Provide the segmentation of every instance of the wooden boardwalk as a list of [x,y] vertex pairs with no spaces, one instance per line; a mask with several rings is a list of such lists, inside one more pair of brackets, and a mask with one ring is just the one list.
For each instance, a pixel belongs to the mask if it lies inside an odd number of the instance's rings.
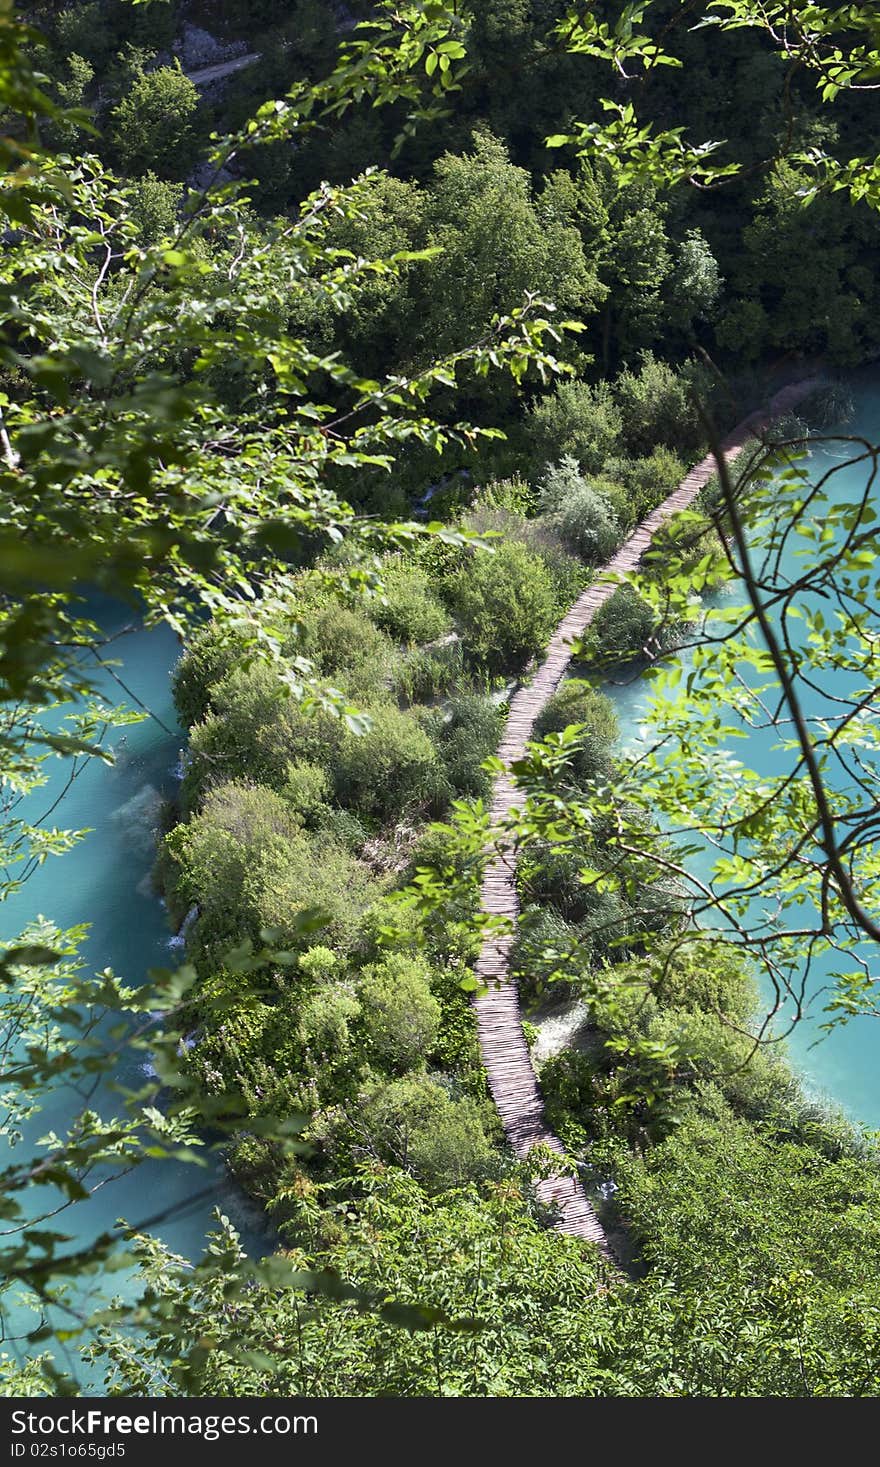
[[[509,919],[511,933],[486,937],[474,969],[488,989],[475,999],[479,1041],[491,1091],[509,1142],[517,1156],[524,1159],[534,1145],[543,1144],[562,1156],[564,1147],[545,1125],[541,1095],[523,1034],[517,987],[509,972],[509,959],[519,912],[514,848],[502,841],[485,870],[481,891],[481,911]],[[572,656],[572,640],[582,634],[601,605],[613,594],[619,574],[634,571],[661,525],[690,505],[717,469],[715,458],[710,454],[691,470],[677,489],[638,526],[564,617],[551,638],[545,658],[529,682],[514,694],[498,752],[506,767],[494,783],[490,809],[492,825],[498,827],[511,811],[522,809],[525,797],[510,772],[511,763],[523,757],[538,717],[561,682]],[[557,1230],[592,1241],[608,1259],[612,1258],[605,1233],[579,1179],[562,1177],[542,1180],[536,1190],[543,1201],[557,1204]],[[782,414],[794,408],[817,384],[815,377],[792,383],[776,394],[766,409],[750,415],[721,444],[728,462],[733,462],[750,440]]]

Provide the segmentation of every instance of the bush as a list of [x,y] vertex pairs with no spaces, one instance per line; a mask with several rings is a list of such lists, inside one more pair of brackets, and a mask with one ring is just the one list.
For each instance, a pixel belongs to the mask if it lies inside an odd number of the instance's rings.
[[441,1016],[440,1005],[432,994],[430,970],[423,959],[395,953],[382,961],[364,969],[359,986],[365,1028],[373,1050],[382,1062],[399,1072],[413,1068],[430,1052],[436,1040]]
[[620,486],[616,491],[607,487],[603,488],[620,516],[629,527],[640,521],[674,492],[686,474],[686,465],[672,450],[659,444],[646,458],[612,460],[608,465],[608,473]]
[[57,46],[60,54],[66,57],[74,52],[87,59],[97,71],[102,71],[112,54],[113,38],[110,34],[98,0],[90,0],[86,3],[81,3],[63,10],[55,17],[54,27]]
[[710,939],[679,946],[671,956],[656,952],[644,963],[639,963],[639,975],[649,982],[661,1005],[721,1015],[742,1026],[749,1019],[757,1000],[757,987],[741,953],[724,944]]
[[296,634],[285,648],[292,655],[303,655],[313,661],[322,674],[342,683],[347,692],[359,699],[381,696],[387,685],[394,658],[394,648],[388,637],[370,619],[364,610],[349,608],[334,600],[309,606],[298,611]]
[[172,673],[172,687],[175,705],[180,720],[188,728],[205,719],[212,706],[212,690],[236,665],[244,655],[245,637],[243,633],[236,635],[221,627],[219,623],[212,621],[191,634]]
[[304,1043],[315,1057],[326,1062],[345,1053],[351,1046],[351,1028],[362,1012],[359,1002],[351,988],[343,983],[332,983],[305,997],[299,1012],[299,1033]]
[[519,477],[502,479],[493,479],[480,488],[475,500],[474,509],[503,510],[522,517],[530,515],[534,505],[534,493],[527,481]]
[[236,937],[236,922],[243,912],[243,884],[251,862],[263,851],[274,846],[282,850],[299,835],[299,823],[282,798],[268,788],[254,784],[227,782],[210,791],[202,813],[173,829],[165,839],[161,866],[166,878],[167,895],[175,916],[181,916],[195,902],[202,908],[199,934],[206,938]]
[[451,629],[451,617],[431,589],[430,581],[424,570],[417,566],[397,560],[379,567],[384,587],[384,597],[370,602],[370,614],[375,623],[396,640],[409,644],[430,642],[442,636]]
[[168,872],[168,896],[178,913],[197,902],[202,914],[193,935],[196,953],[216,954],[220,946],[247,936],[257,942],[261,927],[279,928],[287,945],[299,948],[307,938],[296,918],[304,909],[318,907],[326,914],[325,940],[337,947],[347,948],[354,940],[362,914],[379,891],[368,870],[325,831],[313,836],[304,832],[283,797],[264,787],[227,783],[209,792],[202,812],[166,836],[163,865]]
[[389,705],[370,710],[371,730],[363,735],[346,734],[341,743],[335,769],[337,798],[364,815],[385,820],[397,818],[408,805],[430,803],[445,798],[445,786],[441,767],[433,744],[414,716]]
[[533,1004],[543,995],[552,979],[558,983],[564,973],[565,981],[577,975],[578,970],[589,960],[589,949],[584,949],[577,925],[568,922],[553,908],[529,907],[524,913],[524,919],[518,931],[512,957],[512,970],[519,983],[521,995],[527,1004]]
[[282,789],[290,776],[291,765],[311,764],[327,768],[332,764],[344,732],[339,719],[321,709],[308,711],[288,692],[273,667],[257,662],[251,668],[232,670],[211,692],[212,711],[192,730],[183,793],[184,800],[191,809],[201,791],[219,778],[250,778],[275,788]]
[[137,225],[140,244],[152,244],[175,233],[179,221],[184,192],[183,184],[161,180],[149,171],[133,185],[130,212],[131,219]]
[[552,733],[558,733],[572,725],[586,725],[580,745],[572,756],[571,768],[578,781],[586,782],[607,774],[612,764],[613,750],[619,736],[617,716],[613,705],[608,698],[584,679],[568,678],[550,699],[536,722],[535,733],[541,739]]
[[288,842],[296,838],[301,824],[285,799],[279,794],[264,786],[242,782],[228,782],[211,789],[207,794],[200,820],[228,833],[241,845],[251,851],[262,850],[276,840]]
[[393,679],[393,693],[403,703],[426,702],[440,695],[462,677],[464,670],[463,651],[460,638],[452,633],[449,637],[433,645],[412,648],[401,657],[394,670]]
[[661,631],[653,611],[632,586],[624,584],[617,588],[609,599],[599,608],[590,626],[590,644],[604,660],[623,660],[644,655],[658,644]]
[[621,410],[607,385],[603,382],[594,387],[578,380],[561,382],[530,411],[528,429],[532,459],[537,467],[570,455],[586,474],[595,474],[601,472],[606,459],[617,451],[623,424]]
[[300,918],[305,910],[316,908],[323,913],[325,919],[320,928],[321,942],[335,950],[346,951],[354,947],[364,913],[382,889],[368,869],[324,831],[312,837],[301,831],[295,840],[282,849],[274,846],[266,849],[249,866],[243,882],[245,903],[254,927],[276,929],[280,946],[294,950],[308,945],[315,935],[304,930]]
[[618,378],[614,386],[614,394],[622,415],[623,439],[627,453],[635,457],[651,454],[658,444],[690,453],[698,449],[704,440],[696,404],[696,394],[703,383],[697,384],[694,372],[678,372],[646,351],[641,358],[639,371],[625,370]]
[[467,1095],[454,1099],[440,1081],[427,1075],[411,1075],[374,1088],[362,1097],[360,1128],[371,1149],[384,1158],[409,1169],[430,1191],[441,1191],[451,1187],[459,1187],[490,1174],[497,1165],[485,1128],[484,1107]]
[[460,571],[449,580],[447,589],[451,604],[461,624],[467,652],[474,661],[493,673],[521,669],[542,650],[555,624],[556,612],[552,581],[541,559],[521,544],[510,542],[499,546],[495,553],[474,552]]
[[479,766],[494,753],[503,727],[503,716],[500,708],[489,699],[475,695],[463,695],[450,700],[447,706],[447,717],[441,726],[437,740],[438,752],[452,790],[459,796],[487,796],[491,787],[491,776]]
[[548,523],[556,530],[565,544],[591,565],[601,564],[612,555],[620,540],[620,527],[608,501],[586,482],[573,458],[565,457],[558,466],[548,470],[541,484],[540,508],[546,514]]
[[315,763],[300,762],[289,764],[281,791],[285,802],[292,815],[303,825],[315,825],[325,815],[331,790],[330,780],[326,769]]
[[591,573],[580,556],[567,547],[549,516],[527,522],[524,526],[521,538],[526,546],[541,559],[549,576],[553,590],[556,617],[560,620],[590,582]]

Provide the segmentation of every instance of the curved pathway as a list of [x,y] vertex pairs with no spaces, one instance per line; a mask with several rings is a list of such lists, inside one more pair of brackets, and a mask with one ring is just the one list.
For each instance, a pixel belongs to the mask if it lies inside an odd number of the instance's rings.
[[[479,1039],[490,1088],[508,1140],[517,1156],[524,1159],[534,1145],[542,1144],[562,1155],[565,1149],[545,1124],[541,1096],[524,1037],[516,983],[509,975],[509,960],[520,906],[516,886],[516,857],[512,844],[501,844],[486,868],[481,889],[481,911],[510,919],[512,932],[485,937],[475,970],[489,987],[475,1001]],[[497,753],[506,766],[493,785],[490,813],[492,825],[500,825],[511,810],[523,809],[525,794],[516,787],[509,765],[523,757],[537,718],[561,683],[572,656],[571,642],[584,631],[601,605],[614,593],[618,575],[635,570],[656,532],[675,514],[689,506],[717,469],[711,453],[690,471],[677,489],[637,527],[565,616],[551,638],[545,658],[529,682],[515,693]],[[557,1204],[557,1230],[589,1240],[610,1260],[611,1254],[604,1231],[579,1179],[557,1176],[538,1183],[537,1192],[543,1201]],[[733,462],[750,439],[795,406],[819,384],[814,377],[788,385],[774,396],[767,408],[748,416],[721,445],[728,462]]]

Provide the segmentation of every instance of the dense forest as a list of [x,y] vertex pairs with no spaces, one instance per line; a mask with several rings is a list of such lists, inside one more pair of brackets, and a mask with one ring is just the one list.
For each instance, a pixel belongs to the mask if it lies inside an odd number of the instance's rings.
[[[643,569],[606,602],[537,725],[516,866],[522,914],[511,957],[546,1112],[604,1227],[615,1261],[558,1230],[536,1187],[557,1158],[512,1155],[488,1087],[473,1010],[488,806],[505,712],[566,612],[637,525],[773,390],[819,363],[827,381],[878,356],[880,219],[870,158],[880,113],[868,76],[880,39],[869,7],[776,27],[754,15],[788,6],[601,3],[576,16],[559,0],[487,0],[395,8],[329,0],[71,0],[1,9],[4,194],[0,529],[7,886],[12,897],[32,860],[66,861],[67,836],[16,826],[16,798],[39,782],[43,756],[92,757],[114,715],[96,706],[82,647],[100,647],[76,597],[93,584],[181,634],[173,697],[187,740],[179,799],[164,809],[153,882],[187,943],[185,968],[139,999],[118,975],[85,976],[59,935],[26,934],[6,951],[8,1134],[50,1082],[83,1087],[108,1052],[76,1014],[165,1015],[161,1033],[139,1031],[162,1084],[121,1119],[84,1108],[38,1160],[8,1159],[9,1220],[34,1181],[77,1202],[104,1169],[217,1136],[232,1177],[267,1215],[275,1252],[252,1267],[226,1217],[194,1269],[133,1223],[141,1300],[65,1325],[61,1360],[54,1300],[82,1264],[58,1267],[65,1235],[22,1225],[3,1267],[46,1308],[43,1326],[3,1358],[3,1391],[15,1396],[69,1389],[71,1339],[107,1393],[269,1396],[874,1396],[880,1388],[880,1163],[875,1136],[806,1094],[780,1043],[767,1043],[763,955],[695,928],[687,886],[672,875],[661,793],[636,795],[603,679],[606,666],[660,660],[692,634],[694,598],[733,576],[722,485],[714,479]],[[840,392],[816,390],[777,435],[793,441],[840,418]],[[583,1017],[573,1041],[545,1053],[539,1020],[578,999]],[[40,733],[41,709],[71,706],[64,736]]]

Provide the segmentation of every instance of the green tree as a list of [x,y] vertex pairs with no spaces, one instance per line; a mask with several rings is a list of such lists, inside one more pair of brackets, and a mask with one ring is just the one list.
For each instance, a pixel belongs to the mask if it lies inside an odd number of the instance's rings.
[[122,167],[137,174],[156,170],[162,175],[177,176],[193,160],[195,144],[195,117],[200,99],[195,85],[181,70],[170,67],[161,67],[138,75],[112,112],[110,138]]

